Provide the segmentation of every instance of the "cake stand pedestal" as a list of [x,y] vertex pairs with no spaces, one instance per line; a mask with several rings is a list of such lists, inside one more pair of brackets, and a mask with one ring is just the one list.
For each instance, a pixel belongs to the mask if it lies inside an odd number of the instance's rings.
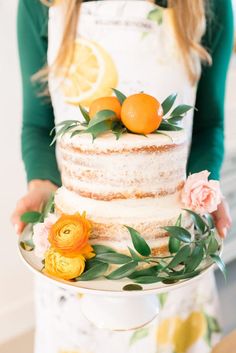
[[205,263],[200,274],[198,276],[171,284],[156,283],[152,284],[145,284],[139,285],[139,290],[132,290],[130,291],[124,290],[124,287],[132,283],[129,279],[113,280],[102,279],[90,281],[80,281],[76,282],[70,281],[65,281],[48,275],[42,272],[42,262],[35,256],[34,251],[26,251],[20,245],[21,241],[27,239],[27,231],[19,239],[19,253],[22,259],[29,269],[42,278],[53,283],[59,287],[65,288],[71,291],[82,294],[81,303],[81,309],[85,317],[95,325],[100,328],[104,328],[112,330],[130,330],[142,327],[153,320],[158,315],[159,307],[158,294],[171,291],[182,287],[190,285],[194,282],[199,281],[207,272],[212,270],[214,266],[212,262]]

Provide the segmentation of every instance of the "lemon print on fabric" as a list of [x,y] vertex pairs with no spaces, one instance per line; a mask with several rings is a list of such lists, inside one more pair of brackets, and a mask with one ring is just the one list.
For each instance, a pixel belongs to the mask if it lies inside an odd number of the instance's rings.
[[172,338],[177,326],[181,323],[181,319],[177,317],[173,317],[166,319],[161,322],[158,327],[157,334],[157,341],[159,345],[165,345],[172,344]]
[[177,326],[173,336],[173,341],[174,349],[175,353],[186,353],[188,349],[202,337],[204,336],[207,328],[205,316],[200,312],[193,312],[186,318],[188,319],[184,320]]
[[117,69],[109,53],[96,42],[87,40],[83,38],[78,38],[75,42],[72,48],[73,52],[68,63],[66,68],[67,72],[66,77],[62,83],[62,89],[66,103],[77,105],[81,104],[81,105],[89,107],[92,101],[100,97],[112,95],[112,88],[117,87],[118,77]]

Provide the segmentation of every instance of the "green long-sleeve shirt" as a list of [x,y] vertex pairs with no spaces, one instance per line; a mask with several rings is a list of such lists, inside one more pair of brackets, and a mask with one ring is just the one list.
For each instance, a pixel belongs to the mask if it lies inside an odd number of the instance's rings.
[[[38,96],[37,85],[32,85],[31,76],[45,65],[46,59],[48,39],[47,35],[48,9],[37,0],[20,0],[18,10],[18,34],[19,52],[23,86],[23,110],[22,143],[22,154],[28,181],[35,179],[49,180],[58,185],[61,183],[59,170],[57,165],[54,146],[50,147],[51,138],[48,134],[54,125],[54,112],[50,101]],[[226,76],[233,43],[233,23],[232,6],[230,0],[209,0],[212,14],[208,20],[206,33],[203,38],[203,43],[212,55],[213,62],[212,66],[204,66],[197,90],[196,111],[194,115],[192,142],[187,171],[192,173],[206,169],[210,171],[212,179],[219,179],[220,169],[222,164],[224,152],[224,105]]]

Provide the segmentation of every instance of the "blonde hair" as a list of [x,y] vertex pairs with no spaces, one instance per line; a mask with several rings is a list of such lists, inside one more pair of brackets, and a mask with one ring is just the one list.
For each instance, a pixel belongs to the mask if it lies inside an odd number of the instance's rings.
[[[193,84],[198,80],[200,71],[198,65],[196,65],[196,54],[200,57],[201,61],[205,63],[211,64],[211,56],[201,44],[201,39],[206,29],[206,0],[168,0],[168,5],[171,9],[171,15],[174,27],[177,42],[181,51],[190,82]],[[70,59],[69,56],[72,56],[71,46],[76,34],[76,28],[79,17],[79,11],[82,0],[53,0],[55,1],[39,0],[47,6],[56,6],[59,1],[63,1],[63,5],[65,8],[65,12],[64,29],[60,49],[55,60],[55,61],[51,67],[46,67],[46,66],[34,75],[33,79],[43,82],[47,82],[48,73],[52,72],[55,74],[59,73],[64,63]]]

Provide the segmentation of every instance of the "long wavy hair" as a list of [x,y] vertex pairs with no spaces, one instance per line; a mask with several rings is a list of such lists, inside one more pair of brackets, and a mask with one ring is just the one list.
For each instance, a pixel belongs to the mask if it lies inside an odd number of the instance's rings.
[[[205,49],[201,43],[202,37],[206,29],[207,6],[208,0],[168,0],[168,5],[171,9],[171,14],[177,42],[181,51],[190,82],[193,84],[198,80],[200,71],[195,59],[197,54],[200,58],[202,62],[211,64],[211,57],[206,48]],[[62,35],[61,45],[54,63],[50,67],[46,66],[34,75],[33,79],[43,82],[47,82],[49,72],[53,72],[55,74],[59,73],[64,63],[71,59],[67,56],[73,55],[70,49],[75,37],[77,23],[79,19],[80,7],[82,0],[53,0],[55,1],[39,0],[47,6],[57,6],[58,3],[63,1],[64,11],[65,9],[63,36]]]

